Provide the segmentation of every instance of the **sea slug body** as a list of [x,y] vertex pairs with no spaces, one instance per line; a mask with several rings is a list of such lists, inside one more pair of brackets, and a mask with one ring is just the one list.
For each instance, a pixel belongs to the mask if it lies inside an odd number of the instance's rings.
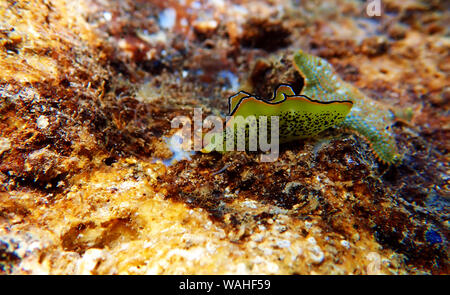
[[368,97],[355,87],[341,79],[333,70],[332,66],[325,60],[319,57],[308,54],[300,50],[294,55],[293,64],[303,77],[305,84],[300,94],[310,97],[315,100],[326,102],[338,100],[348,100],[353,102],[353,108],[342,122],[338,123],[336,127],[355,132],[368,141],[378,159],[387,164],[394,164],[399,163],[401,159],[391,127],[394,122],[394,114],[386,107],[380,103]]
[[[241,132],[246,132],[245,138],[248,138],[249,127],[246,125],[242,126],[233,125],[239,118],[249,123],[250,127],[254,127],[259,126],[261,118],[267,118],[268,129],[272,128],[269,121],[271,116],[277,116],[279,119],[279,143],[289,142],[297,139],[313,137],[324,130],[342,122],[354,104],[350,101],[338,100],[340,101],[317,101],[303,95],[296,95],[289,85],[279,85],[271,99],[263,99],[252,95],[242,91],[229,98],[229,116],[224,133],[212,138],[210,146],[204,149],[204,152],[214,150],[217,145],[224,146],[224,141],[229,134],[237,138]],[[235,128],[233,132],[227,132],[230,128]],[[252,124],[251,117],[256,118]],[[240,130],[243,126],[247,130]]]

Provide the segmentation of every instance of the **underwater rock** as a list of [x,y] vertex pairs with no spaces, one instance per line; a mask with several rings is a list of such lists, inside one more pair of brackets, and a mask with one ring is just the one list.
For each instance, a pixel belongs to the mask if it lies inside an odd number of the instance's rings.
[[[425,4],[421,1],[386,1],[386,13],[374,19],[365,15],[363,1],[277,1],[205,1],[201,2],[183,1],[32,1],[0,1],[0,202],[0,274],[416,274],[448,274],[448,119],[447,96],[448,78],[448,12],[442,3]],[[278,84],[292,84],[295,94],[300,94],[305,82],[290,62],[292,56],[299,48],[328,61],[343,81],[350,82],[379,104],[391,106],[406,116],[390,126],[399,154],[405,155],[399,165],[385,165],[374,159],[367,144],[351,133],[328,129],[313,138],[300,139],[282,146],[277,162],[261,163],[256,152],[194,154],[173,153],[163,139],[174,136],[170,121],[177,116],[192,116],[193,108],[202,108],[204,115],[224,115],[227,111],[227,98],[240,90],[267,98]],[[164,165],[173,156],[178,162]]]

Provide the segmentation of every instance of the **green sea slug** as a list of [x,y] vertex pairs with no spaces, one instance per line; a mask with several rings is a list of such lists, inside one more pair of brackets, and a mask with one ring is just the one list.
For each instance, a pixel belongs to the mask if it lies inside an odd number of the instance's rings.
[[355,132],[368,141],[375,155],[383,162],[389,164],[395,164],[401,161],[401,157],[398,151],[393,133],[391,127],[394,122],[394,115],[387,107],[376,101],[368,97],[355,87],[341,79],[333,70],[332,66],[324,59],[306,53],[301,50],[294,55],[293,64],[303,77],[305,81],[305,85],[300,93],[322,102],[330,102],[338,99],[343,100],[348,100],[353,102],[353,106],[351,110],[344,120],[338,123],[336,127]]
[[[234,118],[239,116],[245,119],[251,116],[258,118],[262,116],[279,116],[279,142],[283,143],[293,141],[297,139],[312,137],[331,126],[354,132],[368,141],[376,157],[385,164],[398,164],[401,160],[401,156],[398,151],[391,127],[395,121],[394,113],[387,107],[363,94],[359,89],[344,81],[334,72],[332,66],[325,60],[319,57],[311,55],[300,50],[294,55],[293,62],[294,66],[304,78],[304,86],[298,96],[289,85],[281,85],[276,89],[272,98],[266,100],[242,91],[230,97],[228,102],[229,108],[229,117]],[[226,131],[210,138],[209,143],[202,152],[209,152],[224,144],[227,135]],[[234,129],[234,133],[246,132],[244,136],[248,137],[248,128],[244,131]],[[230,128],[231,120],[227,120],[227,127]],[[256,127],[259,123],[258,119],[253,123]]]
[[[229,98],[229,119],[227,122],[225,131],[211,138],[208,145],[203,150],[203,152],[208,152],[213,150],[226,151],[225,139],[230,138],[230,141],[236,140],[242,132],[246,132],[245,137],[248,141],[249,135],[249,126],[257,130],[262,118],[269,118],[272,116],[277,116],[279,121],[279,143],[283,143],[292,141],[303,138],[313,137],[322,131],[342,122],[350,111],[353,104],[351,101],[328,101],[324,102],[313,100],[306,96],[302,95],[296,95],[289,85],[280,85],[275,91],[272,98],[266,100],[252,95],[242,91]],[[255,121],[248,120],[249,124],[240,129],[237,124],[234,124],[237,117],[246,120],[254,117]],[[270,122],[267,123],[268,130],[271,130]],[[230,128],[234,128],[232,132],[227,132]],[[230,137],[229,134],[234,134],[238,136]],[[247,140],[246,146],[251,146]],[[222,148],[217,149],[218,145]]]
[[[272,103],[279,102],[285,99],[285,96],[294,96],[295,94],[291,86],[287,85],[281,84],[276,89],[272,98],[265,101],[269,101]],[[252,95],[244,91],[241,91],[236,94],[230,97],[228,102],[229,110],[229,114],[230,116],[233,112],[236,106],[244,99],[248,97],[251,97]]]

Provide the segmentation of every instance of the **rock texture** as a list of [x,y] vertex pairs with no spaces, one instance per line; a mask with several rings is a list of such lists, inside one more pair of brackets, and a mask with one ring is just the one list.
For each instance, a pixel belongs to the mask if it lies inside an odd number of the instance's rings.
[[[449,6],[440,1],[384,1],[381,17],[367,17],[364,1],[191,1],[78,1],[50,0],[14,1],[0,0],[0,252],[0,273],[13,274],[449,274],[449,180],[448,175],[450,42],[448,36]],[[198,154],[166,166],[173,155],[167,140],[176,130],[171,129],[171,119],[179,115],[192,116],[194,107],[202,107],[203,115],[226,114],[228,97],[241,89],[268,98],[279,83],[288,83],[300,91],[304,81],[291,65],[292,54],[299,48],[328,60],[344,80],[352,83],[372,98],[391,107],[401,119],[392,127],[404,162],[397,166],[379,164],[364,141],[352,134],[329,130],[316,137],[282,146],[279,161],[261,164],[258,153]]]

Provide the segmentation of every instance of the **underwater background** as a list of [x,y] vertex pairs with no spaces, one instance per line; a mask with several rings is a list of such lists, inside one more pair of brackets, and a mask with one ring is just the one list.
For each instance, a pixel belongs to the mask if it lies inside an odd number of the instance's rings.
[[[0,0],[0,274],[449,274],[449,191],[450,9],[448,1],[405,1],[195,0],[166,1],[148,0],[18,1]],[[315,135],[282,143],[276,162],[261,162],[261,152],[238,151],[201,153],[182,149],[171,120],[179,116],[194,118],[194,108],[202,109],[202,120],[211,114],[225,119],[230,110],[228,98],[242,91],[263,101],[271,98],[279,85],[290,85],[290,96],[307,95],[304,105],[319,105],[334,112],[332,101],[351,101],[352,107],[344,122]],[[200,127],[192,125],[192,134],[206,132]],[[311,125],[304,132],[312,135]]]

